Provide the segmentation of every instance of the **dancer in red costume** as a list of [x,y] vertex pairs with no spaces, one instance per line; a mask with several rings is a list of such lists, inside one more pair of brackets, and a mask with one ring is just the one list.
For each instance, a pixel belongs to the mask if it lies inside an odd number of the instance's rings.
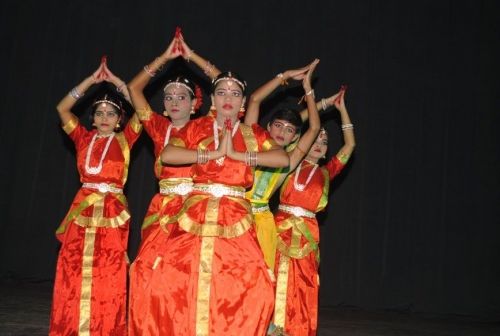
[[174,224],[168,242],[169,248],[157,263],[151,286],[161,286],[161,291],[168,301],[160,329],[147,334],[176,335],[264,335],[272,313],[273,301],[273,283],[256,240],[250,204],[245,198],[245,189],[251,187],[253,180],[253,168],[257,165],[283,167],[289,163],[287,154],[276,145],[265,131],[258,126],[248,127],[239,122],[238,115],[243,113],[245,82],[233,73],[225,72],[216,77],[213,83],[212,107],[210,115],[193,120],[181,130],[177,138],[172,140],[162,154],[162,160],[169,164],[192,164],[193,192],[189,194],[179,214],[171,219]]
[[318,275],[319,257],[319,229],[315,214],[325,208],[328,200],[329,183],[343,168],[347,162],[355,146],[354,131],[344,101],[345,88],[331,99],[341,116],[344,145],[336,155],[325,165],[320,167],[317,162],[325,156],[327,149],[328,136],[325,130],[320,131],[315,143],[311,146],[306,157],[298,166],[295,172],[288,176],[281,189],[279,209],[275,217],[279,236],[277,246],[276,271],[277,276],[275,309],[273,323],[277,327],[272,335],[279,335],[285,333],[292,336],[316,336],[317,326],[319,279]]
[[113,83],[128,101],[129,97],[125,84],[108,69],[105,57],[101,64],[93,74],[84,80],[59,102],[57,109],[65,131],[75,144],[77,156],[77,166],[82,186],[76,195],[69,211],[55,234],[62,244],[58,259],[50,323],[49,335],[126,335],[126,277],[128,262],[126,254],[130,216],[123,190],[127,177],[131,147],[140,135],[141,125],[135,115],[124,125],[124,112],[120,101],[107,95],[95,101],[92,116],[95,129],[88,131],[70,110],[91,85],[106,81]]
[[[151,287],[151,277],[156,268],[155,263],[157,259],[167,247],[169,228],[166,224],[169,218],[177,214],[181,207],[186,195],[192,190],[191,165],[174,166],[170,165],[163,165],[159,157],[162,150],[171,138],[176,137],[180,130],[189,122],[190,118],[201,105],[201,90],[188,79],[181,76],[168,80],[164,88],[164,117],[157,113],[153,112],[144,95],[143,91],[148,82],[168,62],[182,55],[186,60],[191,60],[202,68],[206,67],[209,63],[190,49],[182,37],[178,29],[176,35],[163,54],[158,57],[150,64],[145,67],[129,84],[130,93],[134,107],[146,131],[154,143],[155,164],[154,168],[155,174],[159,181],[159,192],[153,198],[148,209],[142,228],[142,240],[138,254],[131,267],[130,274],[129,301],[129,330],[131,335],[140,335],[147,334],[149,330],[158,330],[156,325],[162,323],[161,313],[169,302],[157,297],[158,289]],[[214,76],[221,72],[212,65],[209,75]]]
[[[191,116],[198,110],[202,103],[202,96],[201,89],[190,80],[182,75],[168,80],[163,90],[164,94],[164,117],[152,110],[144,95],[144,90],[149,81],[170,61],[180,56],[189,61],[191,60],[202,68],[206,68],[210,63],[192,51],[184,40],[178,27],[175,36],[165,51],[152,62],[144,67],[128,85],[133,105],[147,133],[151,138],[154,144],[155,163],[154,168],[155,175],[159,180],[159,192],[153,197],[142,226],[142,241],[145,241],[150,232],[155,231],[164,220],[165,216],[171,215],[176,208],[175,203],[182,203],[182,196],[190,192],[191,181],[190,172],[190,165],[180,166],[166,166],[162,164],[159,158],[160,153],[171,138],[175,137],[179,130],[189,121]],[[221,72],[211,64],[211,70],[208,74],[211,80]]]

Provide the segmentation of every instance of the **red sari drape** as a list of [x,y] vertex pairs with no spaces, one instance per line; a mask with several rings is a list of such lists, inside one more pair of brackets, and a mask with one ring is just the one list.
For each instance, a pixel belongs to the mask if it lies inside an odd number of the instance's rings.
[[[49,330],[49,335],[126,335],[126,276],[128,260],[126,255],[130,214],[128,210],[125,196],[118,192],[102,192],[94,188],[81,188],[77,193],[67,215],[56,232],[57,237],[62,243],[58,257]],[[96,131],[87,131],[75,118],[63,127],[75,144],[77,155],[77,166],[82,183],[105,183],[121,190],[126,182],[130,153],[130,149],[140,134],[141,126],[134,115],[121,133],[116,133],[104,158],[101,172],[96,175],[88,174],[85,170],[85,162],[87,150]],[[108,138],[104,137],[96,139],[90,158],[90,167],[98,166]]]
[[[328,164],[315,171],[309,183],[302,192],[294,188],[294,181],[297,171],[288,176],[282,186],[280,193],[280,205],[292,207],[299,207],[309,212],[314,216],[296,216],[288,212],[279,210],[275,216],[278,234],[278,243],[275,273],[277,278],[275,310],[273,319],[276,326],[284,328],[286,333],[292,336],[316,336],[317,326],[319,279],[318,275],[319,257],[319,225],[313,214],[324,209],[328,200],[329,181],[340,172],[344,165],[334,156]],[[314,166],[314,165],[304,160],[297,182],[304,184]]]
[[[200,191],[189,194],[179,214],[172,219],[170,236],[152,263],[152,276],[148,285],[152,295],[150,304],[141,308],[148,312],[142,330],[130,330],[133,335],[264,335],[271,317],[273,306],[273,284],[256,239],[250,205],[243,197],[224,196],[218,197]],[[252,169],[241,162],[226,158],[221,166],[212,160],[203,165],[193,164],[192,174],[195,184],[221,184],[243,191],[252,185],[253,179]],[[199,148],[215,149],[212,117],[203,117],[192,121],[182,129],[172,143],[192,149]],[[234,148],[239,151],[252,150],[263,151],[273,146],[268,134],[258,126],[251,127],[240,125],[233,138]]]
[[[132,334],[143,335],[142,330],[148,330],[148,322],[151,311],[146,308],[152,305],[153,296],[150,284],[155,262],[165,249],[169,233],[166,223],[168,219],[177,214],[181,208],[185,197],[178,194],[157,192],[151,201],[142,226],[142,238],[140,247],[135,260],[131,265],[129,275],[129,328]],[[154,166],[154,172],[159,181],[159,188],[171,187],[183,183],[190,183],[191,179],[191,165],[185,166],[169,166],[161,164],[160,155],[165,145],[166,137],[175,138],[180,130],[171,126],[171,121],[146,108],[141,117],[141,121],[146,131],[154,143],[154,153],[156,158]]]

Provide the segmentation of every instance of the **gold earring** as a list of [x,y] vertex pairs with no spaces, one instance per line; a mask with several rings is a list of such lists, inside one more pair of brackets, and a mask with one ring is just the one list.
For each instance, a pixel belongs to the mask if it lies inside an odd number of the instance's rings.
[[243,113],[245,112],[245,108],[244,105],[241,105],[240,110],[239,111]]
[[168,117],[168,113],[165,109],[163,112],[163,115],[166,117]]
[[115,130],[119,130],[120,128],[120,124],[118,121],[115,127]]
[[194,107],[191,107],[190,115],[191,113],[192,115],[195,114]]

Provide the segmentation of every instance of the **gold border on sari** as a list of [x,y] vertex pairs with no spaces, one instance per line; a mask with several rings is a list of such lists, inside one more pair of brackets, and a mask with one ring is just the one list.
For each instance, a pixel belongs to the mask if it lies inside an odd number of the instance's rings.
[[[204,336],[209,335],[210,314],[210,298],[212,274],[212,267],[214,250],[215,238],[214,236],[203,236],[201,240],[198,283],[196,309],[196,336]],[[208,202],[205,218],[205,225],[216,226],[218,218],[218,210],[220,199],[211,197]]]
[[62,126],[63,129],[66,134],[71,134],[77,126],[78,126],[79,122],[78,118],[76,116],[72,115],[70,119],[66,124]]
[[278,237],[277,249],[281,252],[280,253],[289,257],[296,259],[302,259],[307,256],[312,252],[316,250],[310,243],[306,243],[303,247],[292,247],[287,246],[285,242],[280,238]]
[[61,224],[56,231],[56,234],[60,234],[64,233],[68,224],[69,223],[80,215],[83,210],[84,210],[98,201],[99,199],[104,198],[104,194],[95,192],[97,193],[88,194],[84,199],[78,206],[78,207],[73,210],[67,214],[67,215]]
[[[290,229],[292,230],[292,236],[290,246],[288,246],[278,235],[277,249],[283,254],[296,259],[301,259],[307,256],[312,252],[315,253],[317,261],[319,262],[319,253],[318,242],[314,241],[305,221],[302,217],[290,216],[278,225],[278,233],[282,233]],[[308,242],[301,247],[300,244],[302,236],[304,236]]]
[[324,167],[320,167],[322,168],[320,169],[323,174],[324,181],[321,198],[316,209],[316,212],[323,210],[326,206],[328,202],[329,189],[330,183],[329,174],[328,170]]
[[280,255],[280,258],[278,266],[278,275],[277,280],[275,301],[274,320],[274,325],[284,328],[286,320],[286,306],[288,286],[289,268],[289,264],[290,258],[285,255]]
[[278,269],[278,273],[275,302],[274,323],[276,326],[285,327],[286,315],[288,284],[290,258],[301,259],[307,256],[312,252],[316,252],[316,258],[319,262],[319,251],[315,242],[307,242],[304,246],[300,246],[302,236],[310,236],[310,233],[303,218],[294,216],[292,216],[281,222],[278,228],[278,232],[282,233],[291,228],[292,232],[290,246],[286,245],[282,238],[278,236],[277,248],[280,253],[280,257]]
[[168,144],[173,145],[180,147],[186,148],[185,143],[182,139],[173,137],[175,138],[170,138]]
[[80,298],[79,327],[79,336],[85,336],[90,335],[91,302],[92,286],[92,277],[95,241],[96,227],[90,227],[85,229],[85,234],[82,263],[82,277]]
[[116,133],[115,137],[117,140],[120,146],[124,160],[124,169],[123,173],[122,180],[124,186],[127,179],[130,159],[130,149],[127,140],[122,132],[118,132],[120,133]]
[[148,105],[146,105],[146,106],[142,108],[136,109],[136,114],[137,114],[139,119],[143,121],[149,121],[153,112],[150,106]]
[[248,151],[258,151],[258,144],[254,134],[253,131],[252,127],[248,126],[244,124],[240,124],[240,127],[241,131],[245,144],[246,147]]
[[188,214],[186,213],[189,208],[195,205],[195,204],[208,198],[207,211],[212,211],[210,207],[214,199],[215,200],[221,200],[219,198],[203,194],[201,195],[194,195],[190,197],[185,201],[184,206],[179,215],[171,218],[170,222],[177,220],[180,228],[181,228],[185,231],[198,236],[207,237],[212,237],[233,238],[241,236],[251,228],[253,221],[250,204],[247,200],[235,197],[225,196],[236,202],[242,206],[247,210],[247,214],[243,216],[240,220],[231,225],[221,225],[217,224],[217,220],[211,221],[205,221],[205,223],[199,223],[190,218]]
[[124,208],[119,215],[112,218],[106,218],[102,217],[102,212],[100,216],[97,216],[94,210],[94,216],[90,217],[80,215],[76,218],[75,223],[80,226],[87,227],[115,228],[124,225],[129,218],[130,220],[130,215],[128,211]]
[[137,134],[141,132],[142,130],[142,124],[140,121],[137,113],[134,113],[129,121],[131,129]]

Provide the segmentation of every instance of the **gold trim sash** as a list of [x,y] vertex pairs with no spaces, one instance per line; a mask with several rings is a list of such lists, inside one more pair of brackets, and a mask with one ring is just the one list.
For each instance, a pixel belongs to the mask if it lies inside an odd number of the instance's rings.
[[76,127],[77,127],[79,123],[79,119],[74,115],[71,115],[71,117],[69,121],[64,125],[62,127],[65,133],[67,134],[71,134]]
[[252,127],[248,126],[244,124],[240,123],[240,127],[247,151],[258,151],[258,144],[254,134],[253,131]]
[[142,130],[142,124],[139,119],[139,117],[137,113],[134,113],[129,121],[130,126],[133,131],[137,134],[141,132]]
[[329,174],[328,170],[324,167],[319,168],[323,174],[324,182],[322,193],[320,200],[316,209],[316,212],[323,210],[326,206],[328,202],[329,189],[330,185],[330,181]]
[[94,252],[96,233],[96,227],[90,227],[85,229],[85,234],[82,261],[82,274],[80,298],[79,331],[78,336],[90,336],[91,304],[92,284]]
[[[196,336],[209,336],[210,314],[210,298],[212,274],[212,268],[215,243],[215,236],[203,236],[201,240],[198,282],[196,309]],[[209,199],[205,216],[205,225],[213,226],[217,226],[218,212],[220,198],[212,198]]]
[[151,117],[153,112],[148,103],[146,106],[142,108],[136,109],[136,113],[138,117],[141,121],[146,121],[150,120]]
[[130,148],[128,144],[128,142],[123,133],[124,132],[117,132],[115,136],[120,146],[124,160],[124,169],[122,179],[122,184],[125,185],[127,178],[130,159]]
[[[178,221],[179,227],[185,231],[198,236],[208,237],[234,238],[242,235],[249,230],[253,222],[250,204],[244,199],[233,197],[225,196],[243,207],[247,210],[247,214],[243,216],[240,220],[231,225],[221,225],[217,224],[217,220],[203,223],[199,223],[190,218],[186,211],[196,204],[208,198],[207,211],[213,211],[209,208],[213,199],[221,199],[208,194],[190,196],[185,202],[183,207],[178,216],[174,216],[169,222]],[[216,210],[218,216],[218,207]]]
[[92,216],[88,217],[80,214],[86,208],[81,208],[79,212],[74,216],[75,224],[84,227],[93,227],[116,228],[126,223],[127,220],[130,219],[130,214],[127,208],[127,202],[125,196],[122,194],[113,194],[113,197],[117,199],[117,200],[126,207],[122,210],[119,215],[109,218],[103,217],[105,199],[106,195],[101,193],[94,193],[86,197],[86,199],[93,195],[101,196],[97,198],[93,204],[88,204],[87,207],[93,205],[94,207],[93,211]]
[[274,319],[274,323],[276,326],[284,328],[286,320],[286,306],[288,285],[289,267],[290,257],[281,254],[278,266],[278,272],[276,289],[275,300]]
[[[278,225],[278,233],[282,233],[290,229],[292,230],[292,236],[290,246],[287,246],[280,236],[278,236],[278,250],[285,255],[297,259],[301,259],[307,256],[313,251],[319,264],[320,258],[318,243],[314,239],[307,225],[302,217],[297,217],[292,215]],[[304,236],[308,242],[304,246],[300,246],[301,236]]]
[[104,198],[104,194],[100,193],[92,193],[85,197],[76,208],[69,212],[65,218],[56,231],[56,234],[61,234],[65,232],[68,224],[73,220],[79,216],[84,210],[98,201]]
[[120,214],[112,218],[107,218],[100,216],[95,216],[89,217],[81,215],[76,218],[75,223],[80,226],[87,227],[116,228],[125,224],[128,219],[130,219],[130,214],[125,208]]

